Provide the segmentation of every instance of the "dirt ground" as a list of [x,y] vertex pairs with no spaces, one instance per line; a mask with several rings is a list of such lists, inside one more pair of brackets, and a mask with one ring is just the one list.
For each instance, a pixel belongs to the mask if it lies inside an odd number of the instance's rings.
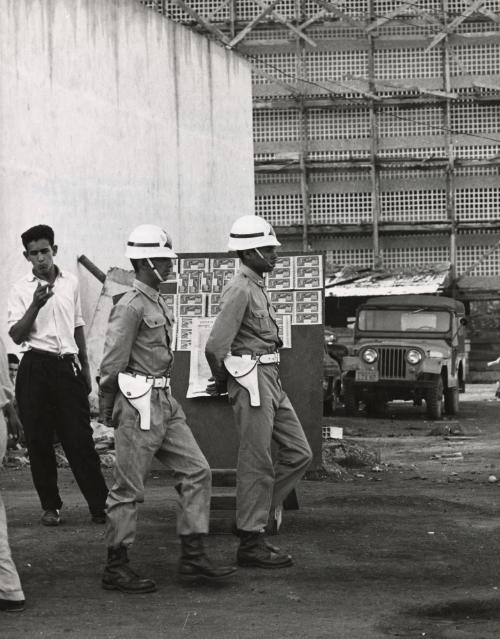
[[[16,614],[0,613],[0,636],[4,639],[18,638],[167,639],[278,639],[282,638],[377,639],[392,637],[438,639],[498,639],[500,635],[500,565],[499,542],[500,520],[500,484],[487,481],[492,474],[500,479],[500,402],[493,400],[494,386],[476,386],[463,395],[460,418],[438,423],[439,435],[429,434],[437,425],[427,421],[421,409],[407,404],[392,404],[385,419],[363,417],[345,418],[341,409],[324,423],[344,427],[344,436],[377,451],[380,460],[377,465],[351,469],[343,480],[302,481],[299,494],[300,510],[287,512],[277,543],[294,554],[295,564],[291,569],[268,571],[242,568],[230,582],[213,586],[180,586],[174,578],[179,547],[175,535],[174,491],[171,479],[156,471],[149,482],[145,505],[141,506],[137,540],[131,555],[133,565],[158,582],[158,593],[132,596],[101,590],[100,577],[104,562],[103,527],[91,523],[70,471],[60,470],[64,525],[45,529],[39,522],[40,513],[28,470],[5,469],[0,478],[8,515],[11,545],[27,596],[26,612]],[[230,535],[213,535],[207,540],[211,554],[220,559],[233,561],[237,540]]]

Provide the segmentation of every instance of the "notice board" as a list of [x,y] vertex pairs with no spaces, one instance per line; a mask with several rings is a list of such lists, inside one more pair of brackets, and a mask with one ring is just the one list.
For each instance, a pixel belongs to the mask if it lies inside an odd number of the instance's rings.
[[[173,349],[175,356],[172,378],[172,394],[182,405],[193,433],[212,468],[236,468],[238,439],[232,411],[226,396],[218,397],[205,396],[204,391],[210,373],[204,354],[205,343],[218,311],[221,291],[239,268],[239,259],[225,254],[180,254],[176,265],[175,282],[162,285],[161,291],[176,318]],[[291,254],[281,253],[273,273],[266,274],[266,286],[275,311],[284,346],[281,350],[280,375],[283,387],[292,402],[304,429],[313,453],[312,470],[321,467],[322,421],[322,381],[324,342],[324,271],[323,256],[311,254]]]

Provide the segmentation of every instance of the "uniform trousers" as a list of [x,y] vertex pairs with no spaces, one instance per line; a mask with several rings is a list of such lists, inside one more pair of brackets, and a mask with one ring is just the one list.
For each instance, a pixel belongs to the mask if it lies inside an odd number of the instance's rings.
[[[21,601],[25,599],[19,577],[11,555],[8,538],[6,515],[2,497],[0,491],[0,599],[12,601]],[[2,410],[0,408],[0,464],[6,452],[7,434],[7,427]]]
[[[260,407],[250,407],[249,392],[230,376],[228,380],[229,400],[233,407],[240,440],[237,465],[236,522],[238,529],[250,532],[262,531],[268,523],[270,508],[280,505],[301,478],[312,459],[312,453],[299,420],[288,397],[281,387],[278,365],[258,365],[258,380],[260,396]],[[271,449],[273,441],[276,449],[274,462]]]
[[90,412],[86,386],[83,377],[72,358],[65,358],[28,351],[21,360],[16,381],[16,396],[19,414],[25,434],[32,476],[43,510],[59,509],[62,505],[57,483],[57,464],[53,445],[55,429],[78,485],[87,502],[91,513],[98,514],[104,511],[107,488],[100,469],[100,460],[95,450],[90,423]]
[[178,494],[177,511],[177,535],[208,534],[211,491],[211,473],[210,468],[188,425],[182,408],[167,390],[153,388],[151,398],[151,419],[150,430],[141,430],[138,412],[130,405],[120,392],[115,399],[112,422],[119,425],[115,431],[115,447],[116,459],[114,475],[115,480],[107,499],[107,523],[105,536],[108,547],[129,546],[135,541],[137,519],[137,503],[144,502],[144,485],[155,457],[172,472],[177,481],[176,490]]

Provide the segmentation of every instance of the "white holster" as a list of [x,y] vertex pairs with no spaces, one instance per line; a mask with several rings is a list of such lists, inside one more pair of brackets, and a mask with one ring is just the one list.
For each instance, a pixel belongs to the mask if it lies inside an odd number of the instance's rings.
[[243,387],[249,392],[250,400],[250,405],[256,407],[260,406],[260,395],[258,381],[258,371],[257,367],[258,363],[256,359],[253,359],[249,356],[242,356],[228,355],[224,360],[224,365],[232,377]]
[[121,392],[131,405],[134,408],[138,411],[140,419],[140,426],[141,430],[150,430],[151,412],[151,393],[154,383],[154,378],[148,379],[143,376],[137,376],[127,373],[118,373],[118,384]]

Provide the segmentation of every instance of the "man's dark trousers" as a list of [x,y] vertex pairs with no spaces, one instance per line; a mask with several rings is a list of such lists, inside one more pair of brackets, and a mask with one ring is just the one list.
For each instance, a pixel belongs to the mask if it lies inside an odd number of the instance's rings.
[[57,484],[57,464],[53,445],[55,429],[78,485],[87,502],[92,514],[102,513],[105,507],[107,488],[100,469],[100,461],[94,447],[90,422],[90,413],[86,385],[74,357],[53,355],[27,350],[21,361],[16,381],[16,396],[20,418],[24,428],[33,479],[43,510],[59,509],[62,505]]

